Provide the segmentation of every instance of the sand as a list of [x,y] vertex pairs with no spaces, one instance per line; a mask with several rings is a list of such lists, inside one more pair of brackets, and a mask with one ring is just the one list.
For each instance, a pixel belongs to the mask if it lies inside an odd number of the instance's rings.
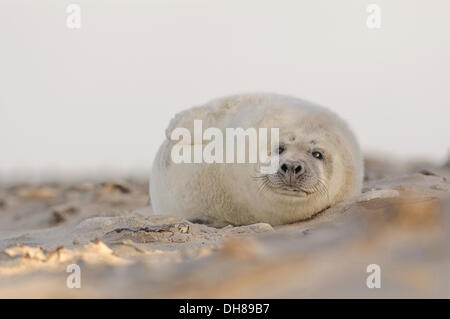
[[[0,298],[76,298],[132,297],[137,298],[252,298],[347,297],[450,297],[450,168],[447,164],[439,167],[424,163],[400,164],[372,158],[367,163],[364,193],[359,197],[326,210],[310,220],[276,227],[263,223],[237,227],[229,226],[219,229],[191,222],[175,216],[157,216],[152,213],[147,181],[119,180],[100,182],[69,182],[9,185],[0,188]],[[378,264],[381,269],[381,288],[369,289],[366,284],[369,264]],[[81,288],[68,288],[66,282],[69,275],[67,266],[76,263],[81,271]]]

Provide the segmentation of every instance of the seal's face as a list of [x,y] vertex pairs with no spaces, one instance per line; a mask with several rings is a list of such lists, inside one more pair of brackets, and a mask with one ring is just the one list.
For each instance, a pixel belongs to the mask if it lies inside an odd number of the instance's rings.
[[285,196],[307,197],[313,194],[328,197],[328,181],[332,172],[333,153],[328,149],[331,147],[312,138],[307,139],[303,138],[290,137],[281,140],[279,145],[272,151],[279,156],[279,165],[278,169],[275,173],[263,175],[262,178],[264,188]]

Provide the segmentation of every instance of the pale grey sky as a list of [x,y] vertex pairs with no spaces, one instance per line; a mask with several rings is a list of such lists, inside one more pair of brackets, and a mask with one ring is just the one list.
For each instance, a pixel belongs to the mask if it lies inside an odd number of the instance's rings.
[[[89,169],[135,170],[149,168],[169,120],[176,112],[219,96],[243,92],[266,91],[292,95],[324,105],[338,113],[350,123],[366,151],[380,151],[399,158],[418,157],[442,162],[450,150],[450,40],[450,0],[388,0],[240,1],[236,0],[63,1],[1,0],[0,5],[0,173],[42,174],[50,170],[78,172]],[[71,3],[80,3],[82,27],[74,30],[66,27],[66,7]],[[380,30],[366,28],[367,6],[370,2],[378,4],[382,10]]]

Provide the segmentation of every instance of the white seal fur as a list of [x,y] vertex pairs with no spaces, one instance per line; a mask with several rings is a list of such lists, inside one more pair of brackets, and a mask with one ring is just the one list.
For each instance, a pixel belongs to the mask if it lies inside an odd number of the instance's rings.
[[[166,130],[166,139],[160,147],[153,164],[150,180],[150,194],[153,211],[158,214],[178,215],[188,219],[201,219],[210,221],[218,226],[230,224],[241,225],[263,222],[277,225],[299,221],[310,218],[319,212],[344,200],[361,193],[363,174],[363,164],[362,155],[356,138],[344,121],[331,111],[310,102],[287,96],[272,94],[245,94],[216,99],[202,106],[191,108],[176,115]],[[225,128],[279,128],[280,136],[280,144],[272,151],[280,153],[279,169],[276,173],[267,175],[255,173],[258,164],[194,164],[188,163],[176,164],[171,161],[171,148],[177,142],[170,140],[171,132],[178,127],[183,127],[192,131],[194,120],[202,120],[204,129],[210,127],[220,128],[225,133]]]

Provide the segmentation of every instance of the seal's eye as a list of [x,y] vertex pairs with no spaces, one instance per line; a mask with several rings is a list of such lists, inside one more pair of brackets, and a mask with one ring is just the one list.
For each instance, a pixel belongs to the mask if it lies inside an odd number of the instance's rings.
[[281,154],[285,151],[285,147],[281,145],[280,145],[277,150],[277,153],[280,154]]
[[322,160],[323,158],[323,157],[322,153],[318,152],[319,151],[316,151],[312,152],[313,157],[317,159]]

